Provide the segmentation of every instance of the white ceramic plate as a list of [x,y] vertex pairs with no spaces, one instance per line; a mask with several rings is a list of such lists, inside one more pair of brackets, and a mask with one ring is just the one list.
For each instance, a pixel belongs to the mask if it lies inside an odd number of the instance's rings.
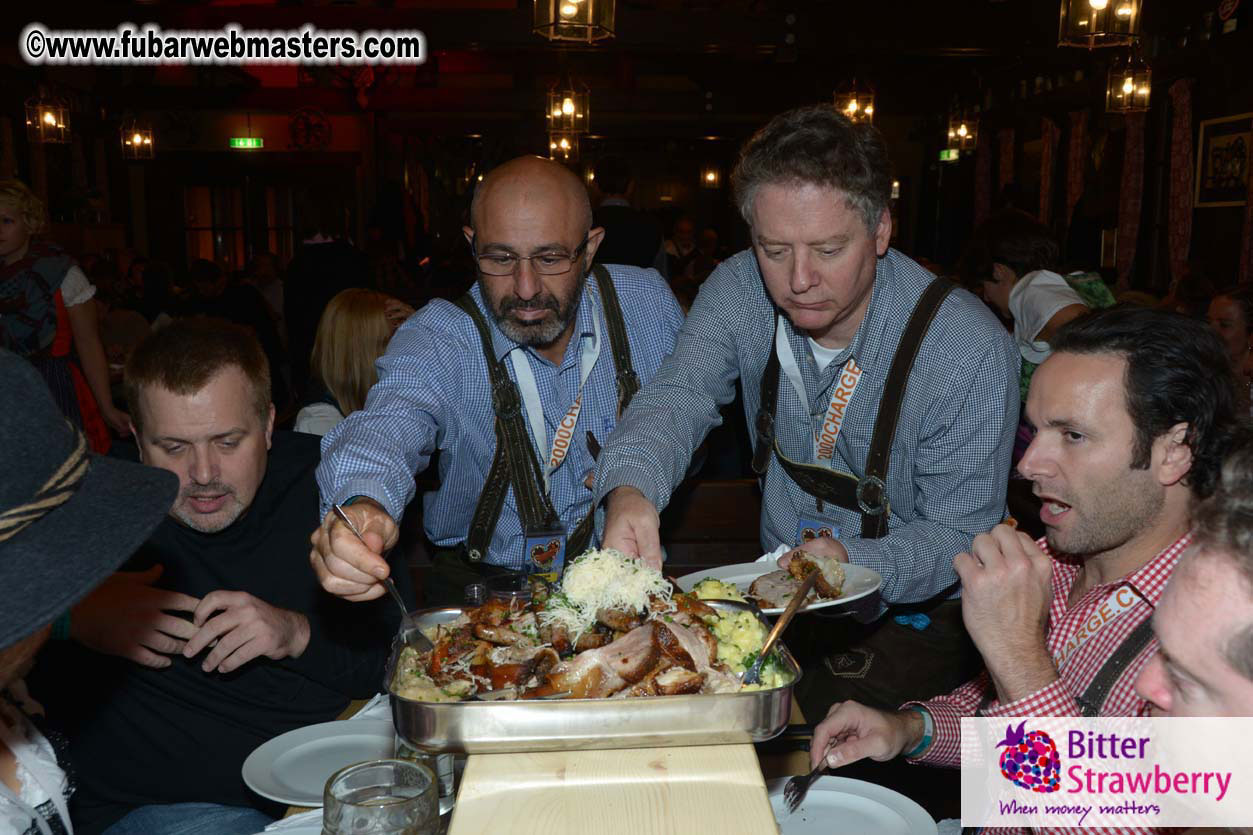
[[793,814],[787,811],[782,792],[788,778],[773,779],[767,785],[771,805],[782,835],[828,835],[872,833],[876,835],[936,835],[937,826],[924,809],[911,799],[895,791],[864,781],[834,776],[822,776],[812,784],[800,807]]
[[295,729],[272,739],[255,749],[244,762],[241,773],[245,782],[257,794],[280,803],[297,806],[321,807],[326,780],[338,769],[356,762],[391,757],[394,752],[395,733],[391,721],[363,719],[327,722]]
[[[759,576],[779,570],[775,560],[729,565],[707,568],[676,579],[683,591],[689,591],[704,578],[713,578],[734,584],[740,592],[746,596],[750,586]],[[841,597],[833,599],[822,599],[806,605],[801,611],[814,611],[838,606],[852,608],[851,604],[877,591],[881,585],[881,577],[876,571],[862,566],[844,564],[845,580]],[[763,613],[769,615],[782,614],[783,608],[762,608]]]

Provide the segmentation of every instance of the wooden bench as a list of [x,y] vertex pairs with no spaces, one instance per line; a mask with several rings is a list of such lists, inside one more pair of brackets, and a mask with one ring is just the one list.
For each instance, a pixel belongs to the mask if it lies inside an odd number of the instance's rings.
[[754,561],[761,555],[760,534],[761,494],[755,479],[689,481],[680,487],[661,516],[661,540],[666,549],[669,567],[688,566],[712,566]]

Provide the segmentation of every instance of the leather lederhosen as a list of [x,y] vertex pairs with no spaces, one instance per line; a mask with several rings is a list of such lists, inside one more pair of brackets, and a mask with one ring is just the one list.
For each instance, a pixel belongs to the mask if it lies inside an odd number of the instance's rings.
[[802,463],[789,458],[779,448],[775,433],[775,413],[778,393],[780,368],[777,352],[772,349],[761,383],[760,404],[756,418],[757,436],[752,463],[754,471],[764,477],[772,457],[777,458],[786,473],[802,489],[822,502],[829,502],[839,507],[859,512],[862,520],[861,533],[862,538],[879,538],[887,534],[889,505],[886,493],[886,482],[891,448],[909,376],[920,346],[936,313],[954,285],[938,276],[929,285],[918,300],[899,342],[888,373],[875,422],[864,474],[861,478],[823,466]]
[[[465,558],[474,565],[485,559],[510,486],[514,491],[524,531],[558,527],[560,521],[543,486],[542,466],[533,449],[522,414],[522,400],[517,388],[501,361],[495,357],[488,323],[471,296],[467,294],[455,302],[473,321],[479,333],[491,383],[497,441],[496,452],[472,519],[464,545]],[[601,265],[595,265],[592,270],[600,293],[616,375],[619,416],[639,388],[639,380],[633,368],[625,324],[619,300],[608,271]],[[594,525],[594,507],[590,509],[569,535],[566,553],[580,555],[590,543]]]

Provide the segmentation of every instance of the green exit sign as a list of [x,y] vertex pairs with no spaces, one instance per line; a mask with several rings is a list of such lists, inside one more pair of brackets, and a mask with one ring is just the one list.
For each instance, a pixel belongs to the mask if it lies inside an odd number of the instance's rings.
[[257,137],[231,137],[229,141],[231,149],[258,149],[263,148],[263,138]]
[[958,161],[960,157],[960,153],[958,149],[944,149],[939,152],[939,160],[943,162],[953,162]]

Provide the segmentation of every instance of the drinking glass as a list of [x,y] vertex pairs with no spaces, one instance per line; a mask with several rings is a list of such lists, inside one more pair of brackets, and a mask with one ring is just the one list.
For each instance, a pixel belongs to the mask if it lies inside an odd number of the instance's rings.
[[525,604],[532,596],[530,581],[525,573],[510,573],[488,578],[484,584],[489,598],[502,599],[510,602],[517,601],[521,604]]
[[436,777],[430,769],[418,763],[396,759],[381,759],[350,765],[336,772],[327,782],[324,792],[322,835],[437,835],[439,824],[439,813]]

